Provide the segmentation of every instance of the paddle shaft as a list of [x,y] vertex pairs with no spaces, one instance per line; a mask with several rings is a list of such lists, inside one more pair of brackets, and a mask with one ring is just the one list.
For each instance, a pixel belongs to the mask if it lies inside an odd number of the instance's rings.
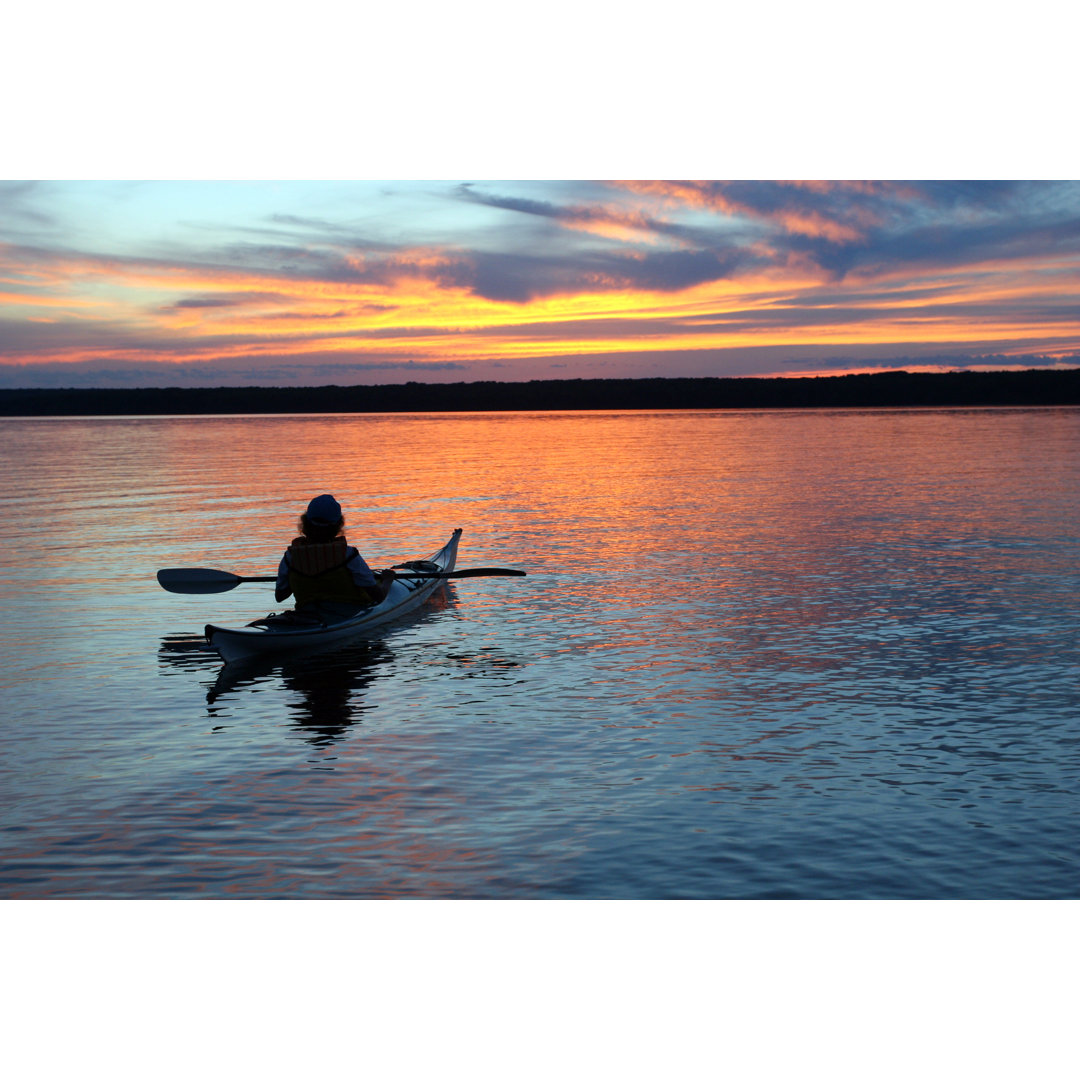
[[[174,568],[158,570],[157,577],[159,584],[168,591],[186,594],[204,594],[228,591],[243,583],[265,583],[276,582],[276,576],[242,576],[219,570],[198,568]],[[411,579],[447,579],[489,576],[526,576],[524,571],[504,568],[471,568],[456,571],[438,572],[411,571],[402,573],[391,571],[397,577]]]
[[415,579],[430,578],[464,578],[486,576],[527,576],[525,571],[506,568],[483,567],[444,572],[432,572],[412,571],[403,573],[396,571],[392,571],[395,577]]

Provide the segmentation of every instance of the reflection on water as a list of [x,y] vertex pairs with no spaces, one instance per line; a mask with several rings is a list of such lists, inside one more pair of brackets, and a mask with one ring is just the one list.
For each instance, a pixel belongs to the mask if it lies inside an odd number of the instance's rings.
[[267,689],[266,684],[288,692],[289,698],[284,705],[296,726],[314,746],[327,746],[343,736],[349,727],[361,720],[364,711],[372,707],[365,702],[363,691],[379,674],[379,667],[393,662],[393,653],[386,641],[378,639],[356,645],[339,647],[329,652],[283,659],[253,658],[245,662],[222,665],[220,658],[206,643],[205,638],[188,635],[168,635],[163,640],[158,654],[162,663],[189,670],[213,670],[216,676],[206,696],[208,716],[217,719],[231,718],[232,712],[222,706],[222,699],[252,690]]
[[[1080,685],[1080,413],[1078,409],[341,417],[275,417],[15,422],[0,429],[5,488],[54,525],[40,543],[27,545],[15,517],[0,515],[1,692],[0,777],[5,803],[0,894],[171,896],[1063,897],[1080,892]],[[227,670],[196,633],[207,621],[239,625],[272,609],[270,589],[247,585],[216,597],[178,597],[156,588],[158,566],[215,566],[251,576],[273,570],[303,504],[320,490],[334,490],[346,508],[351,538],[375,567],[426,554],[462,525],[461,565],[520,565],[528,579],[469,579],[379,636],[337,652]],[[231,448],[208,466],[207,445]]]
[[[282,688],[297,698],[286,706],[295,723],[314,746],[327,746],[342,736],[350,726],[360,720],[365,709],[363,691],[377,676],[377,666],[391,662],[393,653],[381,642],[375,642],[370,646],[349,650],[348,655],[336,654],[331,657],[313,657],[271,666],[270,670],[281,679]],[[221,674],[207,697],[211,716],[215,713],[214,704],[223,694],[236,692],[240,688],[266,676],[264,671],[243,675],[234,671]]]

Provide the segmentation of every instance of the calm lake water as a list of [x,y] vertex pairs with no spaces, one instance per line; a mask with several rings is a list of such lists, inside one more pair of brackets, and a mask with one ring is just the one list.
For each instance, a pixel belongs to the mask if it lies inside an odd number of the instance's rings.
[[[3,420],[1,424],[0,896],[140,898],[1062,898],[1080,894],[1080,409],[883,411],[578,413]],[[271,586],[250,584],[216,596],[173,596],[156,585],[158,567],[214,567],[252,575],[273,572],[307,499],[326,490],[341,499],[353,541],[376,568],[431,553],[461,526],[460,566],[518,566],[530,576],[462,580],[377,637],[313,659],[232,672],[204,647],[203,623],[240,624],[275,609]]]

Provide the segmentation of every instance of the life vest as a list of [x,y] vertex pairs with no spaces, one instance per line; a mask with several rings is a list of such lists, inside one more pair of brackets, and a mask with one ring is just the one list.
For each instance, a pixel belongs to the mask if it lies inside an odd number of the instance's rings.
[[288,548],[289,566],[289,583],[297,606],[324,601],[370,605],[378,600],[372,591],[356,584],[346,564],[355,552],[349,548],[344,536],[325,543],[313,543],[302,537],[296,537]]

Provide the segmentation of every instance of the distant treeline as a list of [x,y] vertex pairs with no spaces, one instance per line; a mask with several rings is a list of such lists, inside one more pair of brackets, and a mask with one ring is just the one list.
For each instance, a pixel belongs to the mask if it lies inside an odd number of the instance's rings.
[[0,389],[0,416],[99,415],[187,415],[204,414],[557,410],[690,409],[1080,405],[1080,369],[1057,370],[1035,369],[1016,372],[884,373],[816,377],[766,378],[674,378],[545,380],[520,383],[487,382],[366,386],[92,389]]

